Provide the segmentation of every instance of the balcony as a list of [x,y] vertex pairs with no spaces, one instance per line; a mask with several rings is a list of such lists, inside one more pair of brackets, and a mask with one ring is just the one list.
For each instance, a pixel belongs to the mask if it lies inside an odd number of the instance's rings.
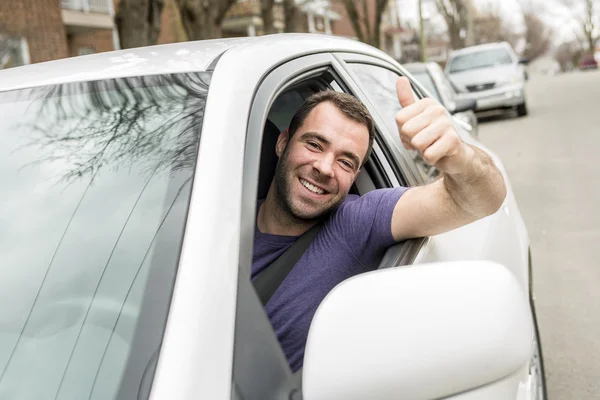
[[86,13],[94,13],[107,14],[112,15],[113,9],[112,0],[60,0],[61,7],[62,9],[78,11]]
[[114,13],[112,0],[60,0],[62,18],[68,32],[77,32],[90,29],[114,29]]

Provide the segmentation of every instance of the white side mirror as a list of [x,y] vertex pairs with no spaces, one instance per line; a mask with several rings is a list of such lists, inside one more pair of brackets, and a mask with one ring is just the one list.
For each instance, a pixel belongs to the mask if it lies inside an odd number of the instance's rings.
[[303,396],[305,400],[401,399],[420,400],[440,399],[487,385],[512,374],[527,364],[532,354],[533,325],[527,296],[509,270],[498,264],[485,261],[470,261],[422,265],[406,268],[387,269],[357,276],[341,283],[326,298],[317,310],[309,332],[303,368]]

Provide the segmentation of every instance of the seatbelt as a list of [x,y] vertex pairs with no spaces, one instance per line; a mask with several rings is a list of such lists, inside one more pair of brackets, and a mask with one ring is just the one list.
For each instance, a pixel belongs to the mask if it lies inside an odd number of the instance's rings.
[[318,223],[303,234],[281,255],[264,269],[258,277],[253,282],[255,288],[264,307],[269,300],[305,252],[321,228],[323,223]]

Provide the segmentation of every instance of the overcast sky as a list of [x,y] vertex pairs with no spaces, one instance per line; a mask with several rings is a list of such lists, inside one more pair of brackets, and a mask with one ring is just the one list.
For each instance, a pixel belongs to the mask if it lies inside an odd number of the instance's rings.
[[[516,29],[522,26],[522,16],[520,3],[528,4],[535,10],[537,15],[544,19],[555,31],[555,43],[558,44],[563,41],[574,39],[574,32],[578,27],[573,21],[567,22],[574,11],[565,6],[561,0],[472,0],[474,6],[482,10],[488,7],[498,10],[508,23]],[[418,0],[396,0],[401,20],[405,23],[409,23],[413,26],[418,26]],[[423,0],[424,8],[424,16],[436,14],[435,0]],[[445,28],[444,22],[437,17],[431,20],[431,24],[438,26],[440,30]]]

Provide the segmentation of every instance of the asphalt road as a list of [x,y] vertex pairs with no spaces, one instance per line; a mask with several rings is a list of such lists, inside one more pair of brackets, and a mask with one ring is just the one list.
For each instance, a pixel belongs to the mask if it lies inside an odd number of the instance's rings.
[[535,76],[528,82],[527,94],[530,113],[528,117],[516,118],[509,114],[499,117],[484,118],[480,126],[480,139],[499,155],[505,164],[514,191],[529,232],[532,248],[534,271],[534,288],[541,332],[550,400],[575,400],[600,399],[600,118],[600,71],[576,72],[549,77]]

